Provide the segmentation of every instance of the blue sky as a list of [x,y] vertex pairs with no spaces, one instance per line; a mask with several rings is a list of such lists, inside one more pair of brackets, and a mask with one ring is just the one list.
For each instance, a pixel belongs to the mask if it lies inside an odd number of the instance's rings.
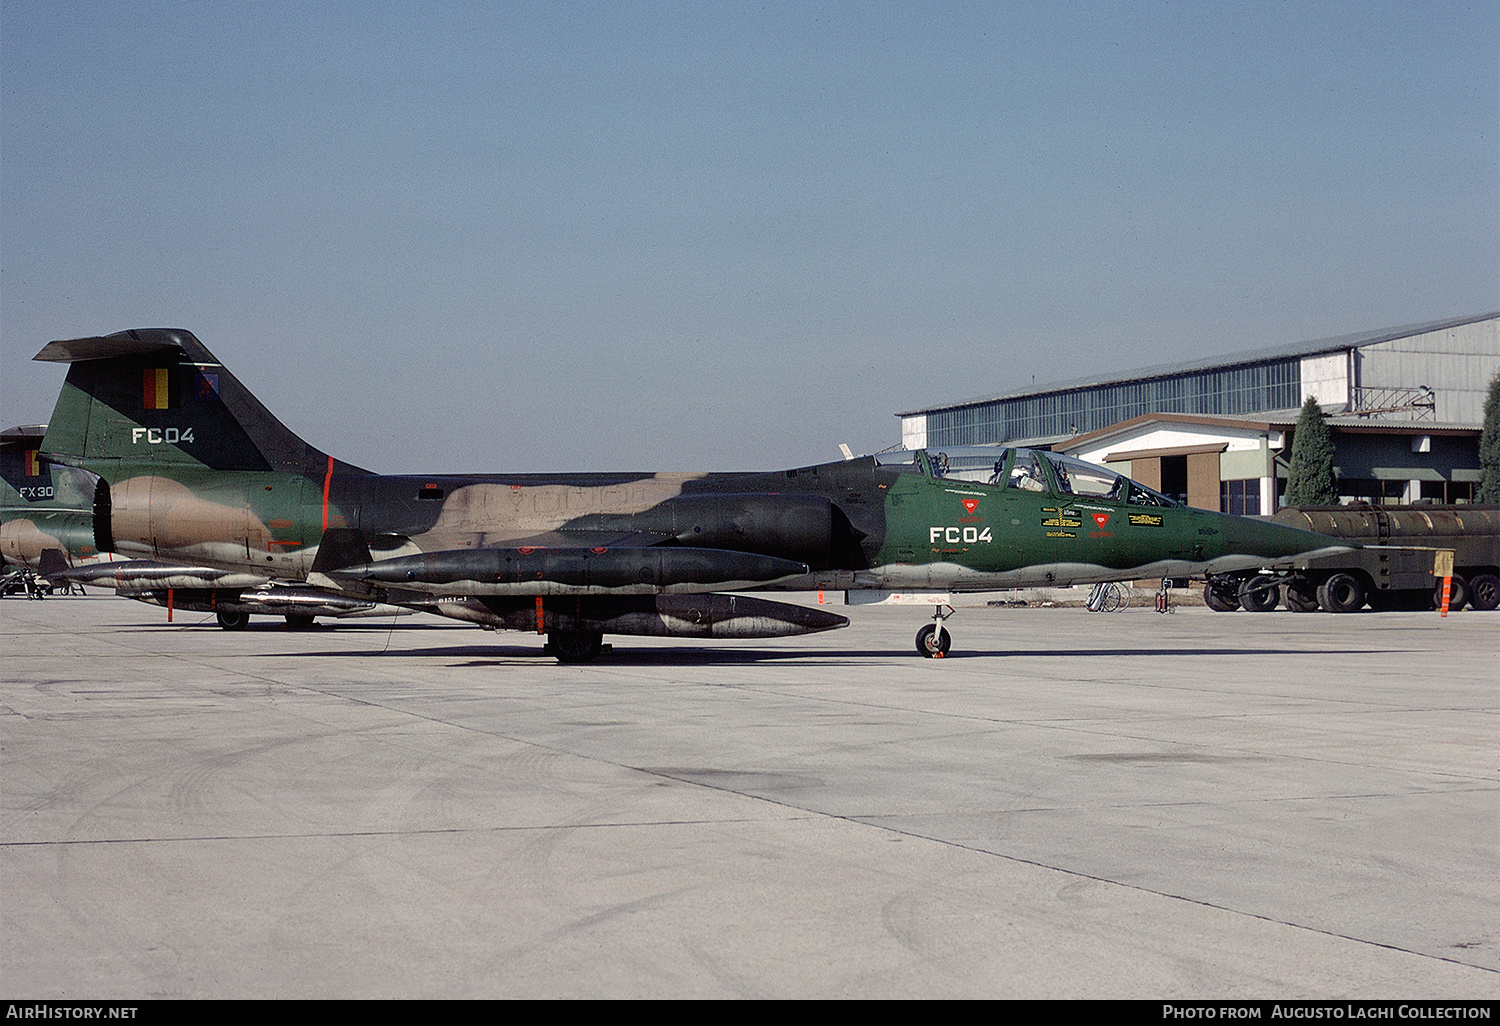
[[61,3],[6,0],[0,8],[0,412],[4,426],[48,418],[62,368],[29,361],[45,341],[144,326],[189,327],[293,429],[342,458],[382,471],[759,469],[836,459],[838,442],[871,452],[897,441],[897,410],[1038,383],[1500,308],[1500,7],[1490,2],[1086,3]]

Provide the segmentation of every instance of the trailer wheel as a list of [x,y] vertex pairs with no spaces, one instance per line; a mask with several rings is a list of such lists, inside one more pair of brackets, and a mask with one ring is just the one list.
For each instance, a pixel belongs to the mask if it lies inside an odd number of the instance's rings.
[[1204,595],[1204,602],[1212,610],[1218,612],[1231,612],[1237,610],[1240,606],[1237,590],[1233,585],[1226,586],[1218,584],[1213,581],[1209,581],[1205,584]]
[[1297,577],[1288,581],[1284,591],[1285,603],[1288,609],[1295,612],[1316,612],[1319,608],[1319,602],[1316,587],[1305,578]]
[[[1449,610],[1457,612],[1470,602],[1470,593],[1469,586],[1463,577],[1454,574],[1451,578],[1449,601]],[[1442,579],[1437,578],[1433,591],[1433,609],[1441,609],[1443,585]]]
[[1470,602],[1475,610],[1491,611],[1500,606],[1500,579],[1495,575],[1486,573],[1477,575],[1469,582]]
[[1274,610],[1280,602],[1280,590],[1278,578],[1268,575],[1259,575],[1251,580],[1242,587],[1238,595],[1239,602],[1246,611],[1261,612]]
[[1365,588],[1358,578],[1348,573],[1336,573],[1329,577],[1318,589],[1319,604],[1326,612],[1345,613],[1358,611],[1365,605]]

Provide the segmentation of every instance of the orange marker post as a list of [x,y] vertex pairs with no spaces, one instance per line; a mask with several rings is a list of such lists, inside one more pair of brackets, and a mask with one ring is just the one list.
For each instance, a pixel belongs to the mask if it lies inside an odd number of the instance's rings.
[[1440,617],[1446,618],[1449,612],[1453,571],[1455,554],[1453,550],[1438,550],[1435,554],[1433,575],[1443,579],[1440,607]]

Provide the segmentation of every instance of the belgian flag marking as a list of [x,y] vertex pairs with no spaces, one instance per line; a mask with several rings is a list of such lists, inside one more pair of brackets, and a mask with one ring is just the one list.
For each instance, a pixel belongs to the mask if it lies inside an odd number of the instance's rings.
[[170,369],[165,367],[158,368],[144,368],[143,373],[143,409],[167,409],[171,408],[170,397]]

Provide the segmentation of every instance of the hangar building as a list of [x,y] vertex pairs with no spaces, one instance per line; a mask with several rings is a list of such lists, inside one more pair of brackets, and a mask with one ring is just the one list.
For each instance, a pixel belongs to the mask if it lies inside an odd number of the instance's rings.
[[1305,397],[1317,398],[1332,427],[1341,492],[1345,502],[1471,502],[1479,477],[1478,442],[1488,384],[1500,371],[1500,311],[1486,314],[1366,332],[977,398],[900,413],[902,445],[907,448],[1002,444],[1043,447],[1107,465],[1196,507],[1253,515],[1274,513],[1285,488],[1292,430]]

